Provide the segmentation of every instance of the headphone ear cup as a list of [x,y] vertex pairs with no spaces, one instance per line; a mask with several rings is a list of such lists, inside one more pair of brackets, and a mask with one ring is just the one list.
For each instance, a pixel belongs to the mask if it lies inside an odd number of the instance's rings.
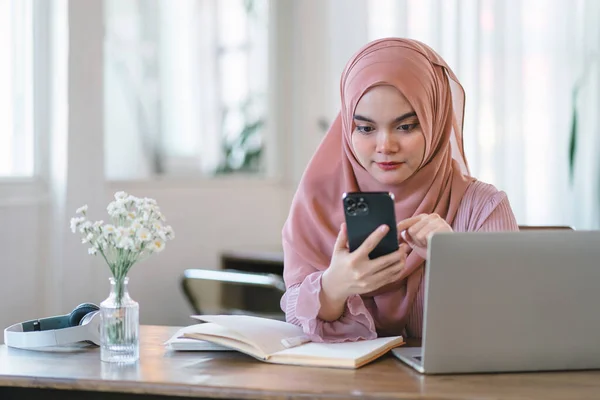
[[85,315],[92,312],[100,310],[98,306],[92,303],[82,303],[75,308],[70,314],[68,318],[69,327],[78,326]]

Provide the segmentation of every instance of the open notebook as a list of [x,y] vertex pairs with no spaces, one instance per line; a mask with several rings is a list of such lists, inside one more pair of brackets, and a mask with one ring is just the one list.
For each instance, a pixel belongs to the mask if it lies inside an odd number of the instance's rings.
[[269,363],[342,368],[358,368],[372,361],[386,353],[393,348],[403,344],[403,338],[399,336],[381,338],[354,342],[332,343],[317,343],[308,341],[301,328],[297,326],[286,322],[270,319],[251,316],[237,315],[200,315],[192,317],[206,323],[197,324],[187,327],[172,337],[169,342],[172,349],[192,349],[190,343],[174,345],[178,338],[198,340],[200,347],[196,350],[213,350],[206,348],[201,348],[208,342],[219,346],[216,350],[227,348],[239,351]]
[[192,333],[197,330],[201,324],[197,324],[184,327],[180,329],[167,340],[164,344],[168,350],[181,351],[235,351],[234,349],[211,342],[203,340],[189,338],[183,337],[187,332]]

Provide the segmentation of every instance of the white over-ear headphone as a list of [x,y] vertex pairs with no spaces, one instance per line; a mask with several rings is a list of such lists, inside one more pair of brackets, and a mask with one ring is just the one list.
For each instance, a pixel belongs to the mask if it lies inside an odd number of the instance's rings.
[[100,314],[98,305],[90,303],[83,303],[78,306],[69,314],[27,321],[15,324],[9,327],[4,330],[4,342],[7,346],[12,347],[26,349],[33,349],[54,346],[61,346],[86,341],[99,346],[100,344]]

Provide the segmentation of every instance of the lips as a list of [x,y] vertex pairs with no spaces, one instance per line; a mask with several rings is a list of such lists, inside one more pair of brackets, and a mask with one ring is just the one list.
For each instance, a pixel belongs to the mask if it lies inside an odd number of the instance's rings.
[[378,162],[376,163],[379,168],[385,171],[393,170],[398,168],[403,164],[400,162]]

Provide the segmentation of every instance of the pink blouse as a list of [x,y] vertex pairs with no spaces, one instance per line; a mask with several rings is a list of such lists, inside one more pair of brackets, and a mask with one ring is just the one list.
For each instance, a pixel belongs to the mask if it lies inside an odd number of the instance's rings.
[[[373,305],[369,299],[356,295],[349,297],[346,303],[346,310],[338,320],[329,322],[317,318],[320,308],[321,277],[323,270],[307,275],[302,283],[289,287],[281,300],[281,308],[285,312],[287,321],[302,327],[305,333],[314,341],[320,342],[324,341],[329,342],[351,341],[361,339],[371,339],[377,337],[376,322],[370,309]],[[456,216],[452,226],[453,230],[459,232],[481,231],[518,231],[518,226],[505,192],[497,190],[494,186],[475,180],[468,188],[461,202]],[[423,280],[422,280],[404,332],[397,333],[407,337],[420,338],[422,334],[423,314]]]

